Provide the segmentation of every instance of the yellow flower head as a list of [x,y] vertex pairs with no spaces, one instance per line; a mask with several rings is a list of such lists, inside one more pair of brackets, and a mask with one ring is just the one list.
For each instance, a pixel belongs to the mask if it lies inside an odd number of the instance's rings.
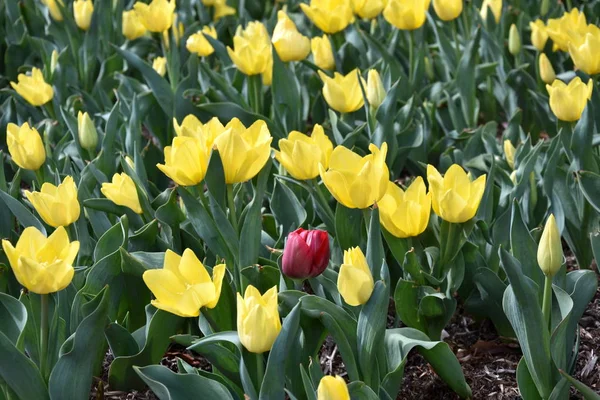
[[563,259],[564,257],[562,248],[561,235],[559,231],[553,214],[551,214],[547,220],[538,246],[537,257],[538,264],[545,275],[551,278],[558,272],[563,263]]
[[434,9],[439,18],[444,21],[451,21],[459,17],[463,10],[463,0],[433,0]]
[[589,30],[580,45],[573,42],[569,42],[569,52],[576,68],[584,72],[589,75],[595,75],[600,73],[600,29],[594,25],[589,25]]
[[333,145],[321,126],[316,124],[310,137],[297,131],[292,131],[289,135],[287,139],[279,139],[279,145],[280,151],[275,151],[275,157],[284,167],[288,173],[298,180],[306,180],[316,178],[319,174],[319,163],[326,169],[329,165],[329,161],[333,149]]
[[205,36],[205,34],[215,39],[217,38],[217,34],[216,29],[212,26],[205,26],[202,30],[188,37],[186,44],[186,48],[190,53],[194,53],[202,57],[208,56],[214,53],[214,49]]
[[287,15],[284,11],[280,10],[278,13],[278,22],[273,32],[272,43],[276,50],[278,55],[283,62],[296,61],[301,61],[307,57],[311,50],[311,44],[310,39],[300,33],[297,29],[296,25]]
[[311,21],[320,29],[324,32],[331,34],[339,32],[343,30],[354,20],[353,11],[351,3],[352,0],[311,0],[310,5],[302,3],[300,5],[302,10]]
[[331,43],[328,36],[324,35],[323,37],[315,37],[311,39],[311,49],[313,57],[314,63],[320,68],[324,70],[332,70],[335,68],[335,64],[333,52],[332,48]]
[[39,133],[34,127],[30,127],[29,124],[26,122],[20,127],[10,122],[7,127],[7,143],[8,149],[13,161],[21,168],[31,170],[37,170],[42,166],[46,159],[46,154],[43,142]]
[[364,19],[372,19],[377,17],[383,10],[386,4],[387,0],[351,0],[354,13]]
[[255,21],[249,23],[245,30],[239,27],[233,39],[234,48],[228,47],[228,54],[238,69],[246,75],[250,76],[264,73],[272,62],[271,43],[265,27],[261,22]]
[[505,155],[507,162],[511,168],[512,170],[515,166],[514,162],[515,158],[516,149],[510,140],[505,140],[503,143],[503,147]]
[[486,179],[486,175],[481,176],[472,182],[470,176],[458,164],[453,164],[448,170],[443,178],[434,166],[428,164],[427,171],[427,177],[432,195],[432,203],[435,213],[443,219],[452,223],[462,223],[474,218],[485,190]]
[[226,4],[226,0],[215,0],[213,4],[215,8],[214,12],[213,19],[215,22],[224,17],[231,15],[235,15],[236,11],[236,9]]
[[62,0],[42,0],[42,3],[47,6],[51,16],[55,21],[59,22],[63,21],[63,15],[62,15],[60,6],[64,6],[64,4]]
[[544,21],[537,19],[537,20],[529,24],[531,31],[531,41],[534,46],[537,50],[542,51],[544,50],[546,43],[548,39],[548,33]]
[[212,271],[212,280],[205,267],[192,250],[186,248],[182,257],[170,250],[166,250],[163,268],[147,270],[143,275],[143,280],[156,299],[150,302],[153,306],[179,316],[186,317],[198,317],[201,307],[214,308],[219,301],[223,280],[227,267],[223,264],[215,266]]
[[541,53],[539,59],[539,68],[540,76],[543,82],[547,84],[552,84],[556,78],[555,71],[550,61],[545,53]]
[[272,137],[265,122],[261,120],[256,121],[254,124],[247,128],[237,119],[233,119],[227,126],[225,132],[217,136],[214,141],[214,146],[218,149],[220,157],[222,161],[226,183],[230,184],[244,182],[249,180],[256,176],[265,165],[270,157],[271,151],[270,146]]
[[591,98],[593,89],[593,82],[590,78],[587,85],[583,83],[579,77],[576,77],[570,81],[568,85],[559,80],[555,80],[551,85],[546,85],[549,96],[550,108],[559,120],[570,122],[579,120],[588,102]]
[[483,21],[487,20],[488,11],[491,10],[495,19],[496,23],[499,23],[501,18],[503,5],[503,0],[484,0],[481,9],[480,14]]
[[[317,72],[323,81],[323,95],[329,106],[333,109],[341,113],[349,113],[357,110],[364,106],[364,99],[359,80],[359,70],[357,68],[346,75],[335,72],[333,79],[321,71]],[[365,90],[367,86],[363,78],[360,77]]]
[[418,236],[426,229],[429,222],[431,207],[431,193],[427,193],[423,179],[418,176],[405,192],[393,182],[388,182],[387,190],[384,196],[378,203],[381,223],[388,232],[399,238],[404,238]]
[[60,226],[67,226],[78,220],[80,213],[80,206],[77,195],[77,188],[73,179],[71,176],[66,176],[62,183],[57,186],[49,183],[44,183],[39,192],[24,191],[26,196],[41,217],[47,224],[56,228]]
[[146,4],[138,1],[134,5],[134,9],[140,20],[147,30],[160,33],[169,29],[173,22],[173,15],[176,5],[174,0],[152,0],[150,4]]
[[88,112],[82,113],[81,110],[78,114],[78,137],[82,148],[90,150],[90,151],[96,148],[98,141],[98,134],[93,122],[89,116]]
[[320,175],[324,183],[334,198],[346,207],[364,209],[369,207],[380,200],[385,194],[389,177],[389,171],[385,161],[387,153],[387,143],[383,143],[380,150],[373,144],[369,145],[370,154],[362,157],[343,146],[337,146],[332,152],[328,171],[323,165],[319,166]]
[[101,191],[109,200],[118,205],[124,206],[129,208],[139,215],[143,213],[140,203],[136,187],[131,177],[124,173],[119,174],[114,174],[111,183],[102,183]]
[[157,167],[166,175],[179,185],[186,186],[192,186],[196,185],[202,181],[206,175],[210,153],[210,149],[206,148],[203,141],[197,138],[191,137],[179,136],[174,138],[171,146],[167,146],[164,150],[165,160],[165,164],[157,164]]
[[142,36],[146,33],[146,28],[142,23],[138,15],[133,9],[129,11],[124,11],[122,15],[122,32],[125,37],[129,40],[134,40]]
[[584,37],[588,30],[588,26],[585,15],[576,8],[572,8],[571,12],[565,12],[561,18],[548,20],[546,29],[549,37],[553,40],[553,50],[569,51],[569,43],[573,41],[580,41],[582,37]]
[[73,4],[74,18],[77,26],[81,29],[85,31],[89,29],[91,22],[93,11],[94,9],[93,5],[92,0],[75,0]]
[[363,252],[358,246],[344,251],[343,263],[340,268],[338,277],[337,286],[340,294],[346,303],[352,306],[357,306],[365,304],[370,298],[374,288],[374,280]]
[[421,27],[424,23],[426,19],[426,11],[430,1],[420,0],[388,0],[388,2],[383,13],[385,19],[397,28],[403,30],[415,30]]
[[40,106],[50,101],[53,97],[54,92],[52,86],[45,82],[41,70],[37,68],[33,68],[30,76],[23,74],[18,74],[18,83],[11,82],[11,87],[29,103],[34,106]]
[[382,104],[385,99],[386,95],[386,91],[381,80],[379,73],[375,69],[371,69],[368,73],[368,79],[366,91],[367,96],[370,106],[374,108],[378,108]]
[[42,294],[47,294],[60,291],[69,285],[74,275],[74,269],[72,265],[77,255],[79,248],[79,241],[70,242],[66,231],[63,226],[59,227],[48,237],[34,227],[28,227],[22,233],[15,247],[7,240],[2,240],[2,246],[17,280],[23,286],[33,293]]
[[348,389],[344,379],[339,376],[334,377],[332,376],[324,376],[321,380],[318,387],[317,394],[317,400],[350,400],[350,397]]
[[279,315],[277,297],[277,287],[275,286],[270,289],[263,295],[253,286],[249,285],[246,289],[243,299],[239,292],[237,295],[237,329],[240,341],[247,350],[253,353],[263,353],[271,349],[282,327]]
[[157,57],[153,60],[152,67],[160,76],[164,76],[166,74],[167,68],[166,70],[167,65],[167,61],[165,57]]

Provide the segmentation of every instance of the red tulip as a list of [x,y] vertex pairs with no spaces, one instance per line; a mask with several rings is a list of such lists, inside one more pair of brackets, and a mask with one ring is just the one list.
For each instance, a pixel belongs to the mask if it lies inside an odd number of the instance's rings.
[[330,256],[330,251],[328,233],[322,230],[307,230],[300,228],[295,231],[290,233],[287,238],[283,254],[282,265],[282,270],[285,275],[294,279],[303,279],[315,277],[319,275],[324,271],[328,264]]

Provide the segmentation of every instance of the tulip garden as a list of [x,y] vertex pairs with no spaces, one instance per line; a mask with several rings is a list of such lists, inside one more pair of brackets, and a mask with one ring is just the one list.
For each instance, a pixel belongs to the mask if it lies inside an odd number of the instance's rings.
[[0,231],[0,400],[157,399],[273,400],[520,399],[529,400],[600,399],[600,293],[598,289],[600,231],[600,0],[5,0],[0,3]]

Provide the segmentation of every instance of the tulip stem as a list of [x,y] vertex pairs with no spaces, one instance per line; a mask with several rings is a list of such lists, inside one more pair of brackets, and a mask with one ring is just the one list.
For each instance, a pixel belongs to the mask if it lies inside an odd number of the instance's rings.
[[261,114],[262,110],[262,76],[259,74],[255,75],[247,76],[248,101],[253,112],[257,114]]
[[323,211],[324,215],[321,217],[324,223],[328,230],[332,232],[335,230],[335,216],[330,206],[328,201],[323,194],[316,179],[310,181],[312,187],[312,191],[314,196],[317,203]]
[[551,316],[552,304],[552,277],[545,276],[545,282],[543,296],[543,300],[542,311],[544,318],[546,328],[550,329]]
[[265,371],[264,358],[262,353],[258,353],[260,354],[255,354],[256,362],[256,373],[258,386],[258,390],[260,391],[264,377]]
[[46,368],[48,352],[48,347],[49,315],[49,295],[47,294],[40,295],[41,301],[41,310],[40,315],[41,319],[40,324],[40,371],[44,380],[46,377]]
[[409,82],[411,86],[415,83],[413,81],[414,59],[414,31],[410,29],[409,34]]
[[461,56],[460,49],[460,44],[458,38],[458,32],[457,34],[458,28],[458,20],[454,20],[452,24],[452,33],[455,46],[455,50],[457,59],[457,66],[460,61]]
[[239,235],[238,224],[235,206],[235,200],[233,190],[233,184],[227,184],[227,196],[229,212],[230,221],[235,232]]

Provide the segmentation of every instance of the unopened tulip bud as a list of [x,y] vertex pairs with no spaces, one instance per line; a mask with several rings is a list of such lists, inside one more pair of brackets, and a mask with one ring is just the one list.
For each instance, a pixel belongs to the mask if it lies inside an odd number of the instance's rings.
[[427,78],[431,81],[433,81],[435,78],[434,69],[429,57],[425,57],[424,59],[424,63],[425,71]]
[[509,42],[508,46],[509,48],[509,52],[514,56],[515,56],[520,53],[521,49],[521,39],[520,34],[516,25],[512,24],[509,31]]
[[515,163],[514,165],[514,161],[516,150],[510,140],[505,140],[503,146],[506,159],[507,162],[512,169],[514,169]]
[[329,239],[326,231],[318,230],[305,230],[300,228],[288,235],[283,254],[282,263],[282,270],[285,276],[295,279],[305,279],[315,277],[319,275],[326,269],[329,262],[330,254]]
[[386,91],[381,80],[379,73],[375,70],[371,69],[368,74],[367,91],[367,98],[372,108],[376,109],[382,104],[385,99],[386,95]]
[[89,116],[87,112],[83,113],[79,112],[78,115],[78,135],[81,147],[87,150],[91,151],[95,149],[97,145],[98,141],[98,134],[93,122]]
[[514,186],[515,185],[516,187],[517,183],[517,171],[515,170],[511,172],[510,177],[511,180]]
[[553,214],[551,214],[546,222],[538,247],[537,258],[538,263],[544,274],[548,277],[553,277],[559,270],[563,262],[563,252],[562,248],[561,235],[556,224],[555,218]]
[[540,77],[543,82],[547,84],[551,84],[556,78],[555,70],[554,69],[546,54],[542,53],[539,58],[539,69]]
[[541,6],[540,9],[540,14],[542,17],[546,15],[548,13],[550,6],[550,0],[542,0]]
[[343,378],[336,376],[337,377],[329,376],[324,376],[321,380],[319,384],[317,392],[318,400],[350,400],[350,395],[346,384]]
[[167,61],[165,57],[156,57],[153,61],[152,67],[160,76],[164,76],[166,73],[166,65]]
[[91,0],[77,0],[73,2],[74,18],[77,26],[82,30],[87,31],[91,25],[91,21],[94,8]]
[[50,68],[51,74],[54,74],[54,72],[58,64],[58,60],[59,54],[57,50],[53,50],[51,57],[51,66]]

